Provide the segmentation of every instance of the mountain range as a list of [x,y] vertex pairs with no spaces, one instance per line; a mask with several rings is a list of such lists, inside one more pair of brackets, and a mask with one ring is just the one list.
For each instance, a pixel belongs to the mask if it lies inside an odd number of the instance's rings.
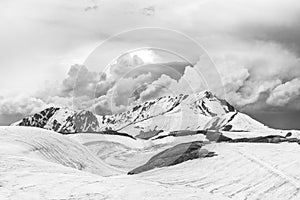
[[175,96],[166,96],[144,102],[144,103],[132,106],[125,112],[111,115],[97,115],[90,111],[84,110],[77,111],[68,108],[52,107],[46,109],[40,112],[24,118],[12,124],[16,126],[30,126],[43,128],[64,134],[80,133],[85,132],[103,132],[111,130],[113,131],[124,132],[132,136],[148,133],[155,131],[168,131],[189,130],[193,131],[200,130],[213,130],[236,131],[251,131],[267,129],[269,128],[245,114],[240,112],[224,99],[220,99],[210,91],[204,91],[196,94],[182,94]]

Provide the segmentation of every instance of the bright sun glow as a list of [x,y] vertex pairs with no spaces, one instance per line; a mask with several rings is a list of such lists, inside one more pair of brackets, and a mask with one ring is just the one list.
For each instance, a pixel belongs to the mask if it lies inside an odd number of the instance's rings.
[[136,55],[141,58],[144,62],[145,63],[153,63],[155,62],[157,57],[153,51],[151,50],[150,50],[146,49],[148,50],[143,50],[135,51],[129,54],[132,56]]

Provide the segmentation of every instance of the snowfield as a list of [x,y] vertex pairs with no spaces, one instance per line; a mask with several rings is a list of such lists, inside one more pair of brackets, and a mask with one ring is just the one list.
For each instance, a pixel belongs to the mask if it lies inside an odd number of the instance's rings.
[[[112,135],[83,134],[73,135],[61,135],[55,132],[38,128],[12,127],[0,127],[0,199],[23,199],[27,200],[44,199],[107,199],[115,200],[156,199],[184,199],[189,200],[210,199],[219,200],[228,199],[299,200],[300,196],[300,146],[296,143],[267,144],[263,143],[207,143],[205,148],[216,153],[215,157],[191,160],[174,166],[159,168],[135,175],[125,175],[130,170],[145,162],[151,157],[161,151],[184,141],[197,141],[201,139],[199,135],[187,136],[175,138],[169,136],[167,142],[164,137],[160,142],[152,141],[135,140],[128,137]],[[232,132],[230,136],[251,135],[263,135],[260,133],[242,132],[238,133]],[[274,135],[280,133],[280,131],[274,131]],[[281,131],[282,135],[287,132]],[[273,132],[269,130],[268,134]]]
[[161,184],[155,181],[146,181],[142,179],[128,176],[102,177],[54,164],[32,159],[8,156],[1,159],[0,178],[1,187],[0,192],[0,199],[25,200],[63,199],[102,200],[132,200],[136,199],[159,200],[177,199],[196,200],[200,197],[209,200],[229,199],[221,195],[211,194],[204,190],[186,186]]
[[9,155],[32,158],[55,163],[93,173],[103,176],[115,175],[119,173],[117,170],[106,164],[89,151],[86,147],[62,135],[52,131],[44,130],[39,128],[27,127],[0,127],[0,151],[2,156]]
[[[94,156],[83,146],[75,141],[51,131],[36,128],[22,127],[0,127],[0,199],[17,199],[31,200],[48,199],[121,199],[162,199],[196,199],[200,196],[206,199],[216,200],[221,198],[227,199],[220,195],[213,195],[206,191],[183,186],[169,186],[153,181],[148,181],[131,176],[123,175],[104,177],[99,175],[108,175],[117,174],[113,168],[109,167]],[[86,168],[79,168],[75,166],[77,161],[86,166]]]
[[170,185],[182,185],[205,190],[213,194],[220,194],[229,198],[241,200],[242,199],[275,199],[282,200],[295,199],[300,199],[300,157],[299,159],[300,148],[298,144],[252,144],[248,143],[238,144],[220,143],[214,145],[212,149],[219,155],[206,159],[199,159],[190,161],[171,167],[158,169],[136,175],[144,179]]

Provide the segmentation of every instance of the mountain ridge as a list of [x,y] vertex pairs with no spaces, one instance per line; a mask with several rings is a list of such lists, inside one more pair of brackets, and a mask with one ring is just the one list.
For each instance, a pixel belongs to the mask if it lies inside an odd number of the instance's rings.
[[[218,130],[236,130],[248,131],[251,129],[259,129],[265,126],[237,110],[229,103],[225,100],[219,98],[209,91],[205,90],[201,92],[193,94],[183,94],[172,96],[170,95],[147,101],[137,105],[133,105],[126,111],[118,114],[108,115],[97,115],[90,111],[86,110],[82,110],[76,111],[68,108],[50,107],[40,112],[24,118],[12,124],[14,126],[33,126],[55,131],[63,134],[67,134],[83,132],[98,132],[111,130],[116,131],[122,131],[134,136],[144,132],[157,130],[172,131],[187,129],[188,130],[203,130],[207,129]],[[244,123],[240,121],[245,121]]]

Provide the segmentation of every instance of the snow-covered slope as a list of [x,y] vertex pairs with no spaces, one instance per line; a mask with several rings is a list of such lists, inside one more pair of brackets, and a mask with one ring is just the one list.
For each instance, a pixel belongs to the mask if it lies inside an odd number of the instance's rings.
[[224,196],[216,194],[211,194],[203,189],[186,186],[161,184],[155,181],[148,181],[138,178],[126,176],[102,177],[92,174],[65,167],[55,164],[27,158],[8,156],[1,156],[0,163],[0,200],[54,200],[58,199],[71,200],[132,200],[140,199],[151,200],[172,200],[176,199],[185,200],[198,200],[200,197],[206,200],[230,200]]
[[270,128],[259,122],[255,120],[249,116],[243,113],[239,112],[234,112],[236,113],[227,113],[221,116],[218,116],[214,117],[208,121],[205,125],[203,129],[218,130],[225,130],[246,132],[247,131],[266,131],[270,129]]
[[40,128],[26,127],[0,127],[0,150],[1,156],[7,155],[12,156],[33,158],[59,164],[81,170],[101,175],[102,176],[108,176],[120,173],[119,171],[106,164],[89,151],[86,147],[75,141],[55,132],[46,130]]
[[102,141],[105,142],[119,143],[125,146],[132,148],[139,149],[143,149],[148,147],[152,145],[152,142],[150,141],[139,139],[135,139],[128,137],[124,137],[116,135],[101,134],[89,133],[80,133],[76,134],[71,134],[66,137],[73,139],[71,140],[75,140],[81,144],[85,145]]
[[[109,116],[99,117],[99,123],[102,129],[107,127],[116,130],[128,130],[125,128],[133,126],[140,130],[161,129],[168,131],[169,129],[176,128],[181,125],[186,127],[195,128],[215,116],[220,116],[230,112],[234,113],[236,110],[229,103],[224,100],[219,99],[210,92],[208,91],[204,91],[199,93],[186,95],[170,96],[161,97],[154,100],[147,101],[139,105],[134,106],[126,112]],[[189,117],[189,121],[185,120]],[[145,126],[146,123],[149,127]]]
[[[152,156],[173,145],[187,141],[199,141],[199,135],[185,136],[163,143],[155,143],[155,141],[146,141],[147,145],[143,146],[143,141],[121,136],[90,134],[63,135],[38,128],[22,127],[0,127],[0,199],[9,200],[70,199],[99,199],[116,200],[138,199],[157,200],[182,199],[191,200],[195,199],[234,200],[246,199],[251,200],[298,200],[300,196],[300,161],[299,157],[300,151],[299,145],[294,143],[271,144],[259,143],[206,143],[204,148],[216,153],[215,157],[191,160],[174,166],[155,169],[132,176],[120,175],[105,177],[97,175],[95,171],[101,175],[114,174],[116,171],[98,159],[104,157],[106,163],[111,163],[117,166],[122,164],[122,169],[132,169],[145,162]],[[79,171],[76,166],[87,166]],[[242,134],[237,132],[229,132],[233,134]],[[85,147],[78,143],[86,144]]]
[[156,130],[170,131],[183,130],[199,130],[204,129],[221,130],[250,131],[267,129],[267,127],[246,115],[239,112],[225,100],[218,98],[209,91],[205,91],[195,94],[172,96],[167,96],[145,102],[139,105],[132,106],[128,111],[121,113],[112,115],[100,116],[96,115],[89,111],[75,111],[65,108],[49,108],[41,112],[25,118],[11,125],[28,126],[34,126],[43,128],[66,134],[70,133],[89,132],[99,132],[107,130],[112,130],[124,132],[134,136],[138,134]]
[[203,189],[213,194],[217,194],[225,196],[231,199],[235,199],[239,200],[244,199],[252,200],[256,199],[265,200],[296,200],[300,199],[300,171],[298,170],[300,166],[300,161],[299,157],[300,151],[299,145],[286,143],[278,144],[256,144],[244,143],[236,144],[224,143],[214,144],[209,148],[209,145],[205,148],[211,149],[219,155],[214,157],[205,159],[198,159],[186,162],[182,164],[170,167],[158,169],[139,174],[138,177],[151,181],[155,181],[167,185],[186,186],[199,189]]

